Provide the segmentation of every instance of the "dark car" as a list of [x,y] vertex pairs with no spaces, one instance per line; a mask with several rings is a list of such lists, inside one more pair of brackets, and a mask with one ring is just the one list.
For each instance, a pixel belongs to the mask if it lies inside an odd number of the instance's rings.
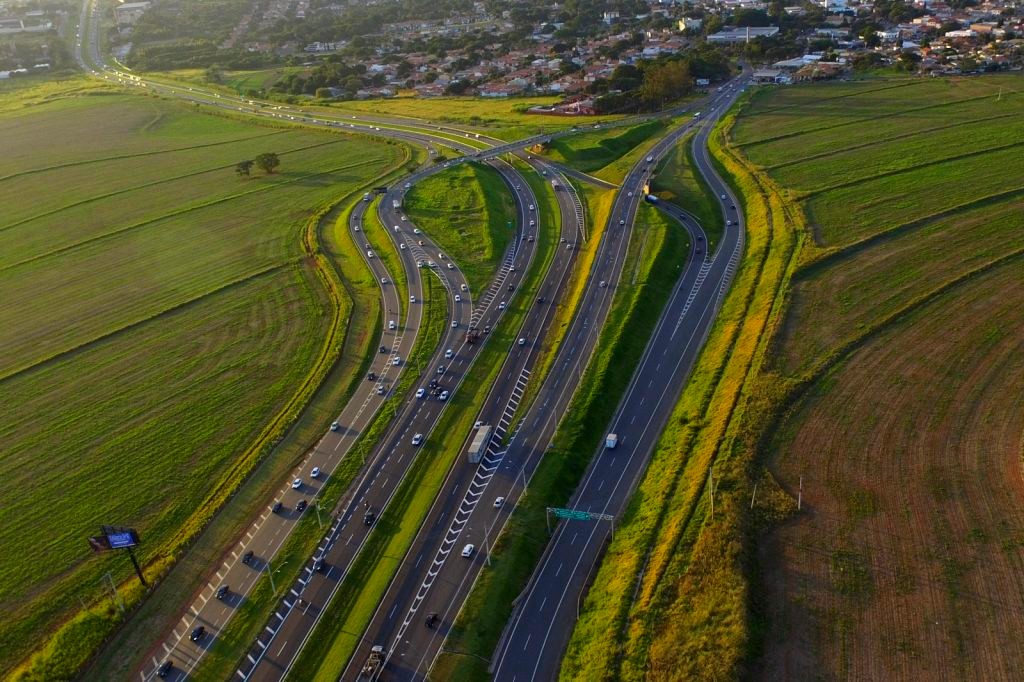
[[254,552],[250,550],[245,553],[242,558],[242,563],[245,565],[250,565],[253,560],[254,556]]
[[379,352],[382,353],[386,353],[387,351],[387,350],[385,346],[381,345],[380,347],[379,345]]
[[324,573],[327,568],[325,561],[321,558],[315,560],[313,567],[313,571],[320,573]]
[[204,626],[201,625],[195,628],[194,628],[190,636],[191,641],[198,642],[205,637],[206,631]]
[[377,377],[375,373],[373,372],[369,372],[366,378],[370,381],[374,381]]
[[300,513],[304,511],[307,507],[307,501],[303,499],[298,502],[296,506],[296,511]]
[[167,660],[162,664],[161,664],[157,671],[157,676],[162,679],[167,677],[170,673],[174,667],[172,661]]
[[275,501],[274,505],[272,507],[272,512],[275,513],[281,513],[283,508],[283,506],[282,502],[278,500],[279,501]]
[[364,515],[364,525],[369,526],[373,525],[375,518],[375,514],[373,510],[368,510]]
[[218,588],[216,594],[216,598],[223,601],[230,595],[230,591],[228,585],[223,585]]
[[427,615],[425,622],[427,627],[432,629],[439,620],[439,616],[436,612],[432,612]]

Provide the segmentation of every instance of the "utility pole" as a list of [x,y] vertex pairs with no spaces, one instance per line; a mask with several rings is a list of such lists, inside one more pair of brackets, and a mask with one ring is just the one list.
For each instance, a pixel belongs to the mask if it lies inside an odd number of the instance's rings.
[[757,487],[757,482],[754,483],[753,490],[751,500],[750,508],[753,509],[755,504],[756,495]]
[[118,593],[110,572],[107,572],[104,577],[108,581],[115,603],[119,606],[120,612],[125,613],[125,606],[123,600]]
[[711,516],[712,522],[714,519],[714,487],[713,472],[709,470],[710,501],[711,500]]
[[803,489],[802,480],[802,475],[799,480],[798,503],[798,511],[802,510],[802,487]]

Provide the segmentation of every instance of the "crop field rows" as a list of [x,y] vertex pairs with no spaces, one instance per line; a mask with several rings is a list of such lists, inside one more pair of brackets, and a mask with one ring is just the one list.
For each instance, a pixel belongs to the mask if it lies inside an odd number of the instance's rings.
[[803,205],[816,244],[806,246],[791,285],[789,310],[774,344],[773,363],[780,378],[800,388],[769,442],[767,463],[781,485],[793,494],[802,489],[804,512],[761,537],[754,611],[763,639],[755,668],[764,679],[816,677],[866,679],[1014,679],[1024,662],[1022,577],[1024,566],[1024,475],[1020,463],[1024,333],[1024,231],[1023,129],[1024,81],[1014,75],[977,78],[914,80],[885,85],[874,82],[760,91],[750,99],[732,134],[740,149]]
[[[401,147],[338,135],[258,127],[142,97],[106,96],[57,98],[0,115],[5,154],[0,163],[0,192],[9,197],[0,224],[0,407],[7,416],[0,428],[6,456],[0,461],[7,522],[0,531],[0,550],[6,558],[0,571],[0,601],[9,615],[0,631],[5,666],[13,664],[37,641],[29,633],[41,633],[102,592],[101,576],[110,569],[118,581],[130,572],[128,561],[91,557],[84,539],[104,523],[128,523],[140,529],[144,562],[160,556],[240,455],[303,383],[321,349],[334,306],[303,246],[303,228],[313,212],[404,160]],[[233,165],[263,152],[277,152],[282,164],[272,176],[254,169],[250,178],[237,177]]]

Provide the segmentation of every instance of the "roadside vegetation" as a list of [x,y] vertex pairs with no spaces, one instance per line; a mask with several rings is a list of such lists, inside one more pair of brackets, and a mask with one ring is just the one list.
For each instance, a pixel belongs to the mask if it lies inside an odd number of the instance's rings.
[[[28,88],[19,104],[4,100],[0,134],[7,142],[0,172],[6,203],[0,231],[0,293],[7,304],[0,313],[0,401],[6,414],[4,468],[11,521],[0,534],[8,558],[0,582],[8,617],[0,631],[3,671],[9,671],[62,620],[103,595],[100,577],[110,569],[130,604],[142,594],[132,584],[130,564],[119,555],[91,556],[83,540],[105,523],[126,523],[140,529],[142,561],[159,577],[277,438],[284,434],[333,364],[344,342],[351,303],[308,238],[303,220],[332,199],[405,160],[402,146],[301,131],[281,131],[203,115],[157,100],[125,96],[73,82]],[[95,616],[68,623],[70,635],[51,646],[46,677],[74,671],[119,618],[114,607],[103,605]],[[282,164],[276,173],[237,177],[234,164],[264,152],[276,152]],[[39,452],[47,453],[47,476],[31,481],[31,497],[14,493],[28,484]],[[67,490],[81,491],[76,504],[63,503]],[[26,535],[47,539],[25,546]]]
[[516,209],[511,192],[498,172],[489,166],[472,162],[459,164],[428,177],[414,185],[405,196],[403,208],[415,225],[427,233],[460,268],[464,274],[474,297],[478,297],[493,278],[510,242],[515,234]]
[[[563,505],[571,494],[602,439],[605,429],[628,383],[681,270],[689,244],[685,231],[651,206],[641,204],[632,234],[623,275],[616,289],[612,305],[592,359],[585,370],[569,409],[560,423],[551,448],[532,477],[528,493],[523,496],[495,545],[491,567],[483,569],[450,633],[445,648],[431,673],[435,678],[453,680],[485,679],[488,662],[512,609],[512,600],[523,590],[547,540],[545,507]],[[604,207],[599,197],[596,206],[588,200],[588,221],[597,225]]]
[[[1023,114],[1018,78],[997,76],[881,85],[877,82],[755,90],[713,139],[713,152],[742,195],[749,233],[746,254],[721,316],[590,590],[561,672],[564,679],[629,679],[643,674],[720,679],[751,673],[758,677],[940,677],[958,669],[987,677],[1011,676],[1021,663],[1019,648],[1007,645],[1024,624],[1017,578],[1024,555],[1019,438],[1022,418],[1012,386],[1023,381],[1020,271],[1024,258],[1019,230],[1024,171],[1001,156],[1020,142],[1007,123]],[[1000,174],[979,170],[978,157],[999,160]],[[935,129],[961,132],[960,143]]]
[[696,172],[693,157],[693,134],[689,134],[667,153],[654,174],[651,190],[659,198],[677,205],[695,216],[707,235],[709,253],[713,252],[721,238],[725,227],[723,217],[718,200],[700,174]]

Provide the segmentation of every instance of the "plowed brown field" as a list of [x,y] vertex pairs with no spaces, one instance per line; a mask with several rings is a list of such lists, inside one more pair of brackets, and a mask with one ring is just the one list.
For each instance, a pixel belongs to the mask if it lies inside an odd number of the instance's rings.
[[1024,259],[1018,257],[952,288],[872,338],[812,389],[781,430],[774,460],[777,476],[796,493],[802,479],[804,513],[769,535],[759,549],[770,629],[759,670],[766,679],[944,680],[1020,680],[1024,674],[1024,473],[1022,469],[1024,422]]

